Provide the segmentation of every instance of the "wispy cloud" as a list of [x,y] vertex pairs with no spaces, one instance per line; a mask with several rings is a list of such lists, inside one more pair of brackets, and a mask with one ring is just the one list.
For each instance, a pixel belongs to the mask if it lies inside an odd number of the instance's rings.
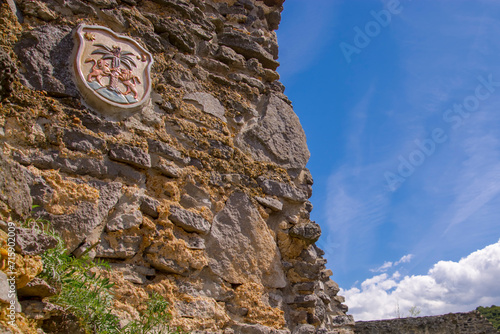
[[402,257],[397,261],[393,262],[389,261],[384,262],[384,264],[379,267],[374,269],[370,269],[371,272],[386,272],[390,269],[394,267],[398,266],[403,263],[409,263],[413,257],[413,254],[407,254]]
[[396,260],[395,265],[398,265],[402,263],[409,263],[412,259],[415,256],[412,254],[407,254],[400,258],[401,259],[397,261]]

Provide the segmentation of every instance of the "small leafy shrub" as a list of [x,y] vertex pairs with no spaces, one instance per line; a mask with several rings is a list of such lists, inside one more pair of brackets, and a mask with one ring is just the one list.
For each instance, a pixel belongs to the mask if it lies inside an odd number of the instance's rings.
[[500,331],[500,306],[497,306],[493,305],[490,307],[483,307],[481,306],[476,309],[478,311],[486,318],[491,322],[496,329]]
[[124,327],[120,327],[119,318],[110,312],[113,306],[114,296],[112,292],[113,283],[108,279],[97,273],[97,269],[110,270],[109,265],[103,261],[94,262],[84,253],[81,257],[77,258],[68,253],[61,238],[49,228],[47,223],[39,220],[33,220],[28,223],[33,228],[53,236],[59,241],[55,248],[47,250],[42,256],[44,268],[40,276],[58,289],[59,293],[51,298],[51,302],[61,306],[80,320],[80,325],[87,333],[100,334],[165,334],[182,333],[181,329],[171,330],[168,324],[170,317],[168,310],[168,302],[158,294],[153,293],[147,303],[147,308],[140,314],[140,318],[131,322]]

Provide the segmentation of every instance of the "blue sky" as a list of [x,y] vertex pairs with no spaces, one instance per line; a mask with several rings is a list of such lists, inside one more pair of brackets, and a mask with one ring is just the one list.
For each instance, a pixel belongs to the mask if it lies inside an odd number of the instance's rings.
[[[404,314],[412,306],[418,306],[422,315],[473,310],[477,306],[500,305],[500,222],[500,3],[495,1],[327,0],[286,0],[278,35],[281,65],[278,71],[307,135],[311,157],[308,166],[315,180],[312,218],[322,226],[323,233],[319,244],[325,251],[335,281],[339,283],[356,320],[388,318]],[[414,288],[426,286],[427,295]],[[474,289],[477,284],[488,290]]]

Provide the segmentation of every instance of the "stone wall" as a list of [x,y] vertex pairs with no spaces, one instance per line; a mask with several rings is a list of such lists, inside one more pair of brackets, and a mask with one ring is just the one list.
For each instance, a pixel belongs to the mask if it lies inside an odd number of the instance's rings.
[[406,318],[375,321],[357,321],[355,327],[355,333],[364,334],[399,334],[403,333],[410,334],[498,334],[499,332],[494,328],[492,324],[477,311],[466,313],[447,314],[440,316],[434,316],[411,318]]
[[[171,303],[172,325],[208,333],[352,333],[353,319],[345,314],[347,309],[320,250],[315,244],[321,233],[320,225],[310,220],[312,177],[305,167],[309,156],[304,132],[278,78],[278,47],[275,31],[279,24],[283,0],[20,0],[2,4],[0,16],[0,124],[0,163],[16,173],[3,176],[0,219],[26,219],[32,205],[38,205],[35,214],[50,221],[64,239],[70,251],[77,255],[94,246],[90,253],[95,258],[109,261],[114,271],[112,278],[116,285],[116,312],[124,319],[132,319],[150,291],[158,291]],[[87,107],[74,83],[69,64],[74,44],[72,34],[79,23],[102,25],[134,39],[153,54],[151,100],[141,110],[110,116]],[[24,295],[21,299],[25,312],[39,302],[36,296]],[[50,314],[33,316],[41,322],[50,320]],[[43,300],[42,311],[51,307]]]

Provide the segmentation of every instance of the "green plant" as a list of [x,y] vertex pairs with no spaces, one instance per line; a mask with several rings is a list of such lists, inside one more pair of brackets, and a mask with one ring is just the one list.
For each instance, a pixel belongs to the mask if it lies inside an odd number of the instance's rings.
[[476,309],[478,311],[486,318],[491,322],[496,329],[500,331],[500,306],[497,306],[493,305],[490,307],[483,307],[481,306]]
[[168,324],[170,317],[168,310],[168,302],[158,294],[153,293],[147,303],[147,308],[140,314],[140,318],[131,322],[124,327],[120,327],[119,318],[110,312],[113,306],[114,296],[112,292],[113,282],[98,273],[101,270],[110,270],[109,265],[103,261],[92,262],[86,253],[77,258],[68,253],[62,240],[49,226],[46,221],[33,220],[28,222],[30,227],[35,228],[41,233],[45,233],[54,237],[58,240],[57,246],[46,251],[42,256],[44,268],[40,276],[58,289],[59,293],[50,298],[52,302],[63,307],[79,319],[81,327],[88,333],[99,334],[146,334],[153,333],[158,334],[181,333],[179,329],[172,331]]
[[417,306],[415,305],[410,308],[409,307],[408,313],[409,311],[409,317],[417,317],[421,312],[420,308]]

